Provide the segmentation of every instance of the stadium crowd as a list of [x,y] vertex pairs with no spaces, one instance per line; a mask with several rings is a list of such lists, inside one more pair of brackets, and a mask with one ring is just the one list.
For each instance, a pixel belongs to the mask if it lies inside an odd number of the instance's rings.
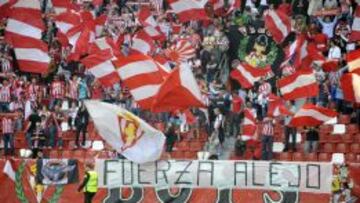
[[[275,76],[264,76],[250,88],[244,88],[230,77],[230,71],[245,61],[251,65],[258,66],[266,57],[265,51],[271,44],[264,35],[271,36],[264,23],[265,14],[268,10],[281,9],[291,17],[291,33],[283,43],[279,44],[280,50],[285,49],[296,36],[303,34],[309,42],[314,43],[326,61],[335,59],[337,63],[331,71],[324,71],[323,66],[315,62],[311,64],[319,86],[319,92],[317,96],[296,101],[287,101],[285,105],[290,113],[295,113],[299,103],[309,102],[313,104],[335,110],[341,115],[347,115],[350,123],[360,126],[360,108],[354,103],[344,100],[339,78],[347,72],[346,53],[360,48],[360,43],[349,39],[358,2],[349,0],[242,0],[242,4],[226,15],[217,15],[210,0],[206,7],[209,20],[181,23],[170,10],[169,5],[166,1],[113,1],[105,0],[96,5],[89,1],[73,1],[83,11],[89,11],[95,16],[107,15],[107,20],[96,38],[109,37],[114,39],[123,38],[119,50],[124,57],[129,54],[133,35],[143,27],[136,16],[142,6],[149,6],[153,15],[166,37],[164,41],[155,40],[155,48],[150,56],[163,55],[167,48],[181,39],[190,42],[196,51],[195,56],[188,60],[202,93],[207,108],[193,108],[189,111],[179,112],[154,113],[140,109],[127,88],[121,82],[105,88],[85,67],[79,60],[69,60],[71,45],[64,46],[58,34],[59,30],[56,26],[54,17],[56,13],[50,0],[40,0],[43,20],[47,28],[42,34],[42,41],[47,43],[51,60],[48,73],[38,74],[20,71],[12,45],[5,40],[7,18],[2,18],[0,24],[0,55],[1,67],[0,110],[3,118],[1,125],[4,155],[15,156],[14,138],[22,131],[26,137],[27,147],[33,149],[34,158],[43,149],[49,148],[61,150],[63,146],[62,135],[65,131],[74,131],[75,141],[74,150],[85,146],[88,138],[87,130],[91,119],[83,103],[87,99],[97,99],[123,106],[153,125],[160,126],[167,138],[165,151],[172,152],[175,144],[183,139],[190,140],[195,139],[205,132],[209,138],[204,150],[219,157],[223,152],[225,139],[235,137],[235,152],[241,157],[250,149],[254,152],[250,158],[255,159],[272,160],[275,131],[275,126],[281,124],[284,136],[284,152],[291,151],[317,152],[319,144],[319,126],[301,129],[288,125],[293,115],[269,116],[269,104],[272,96],[280,96],[280,92],[276,84],[276,80],[294,73],[296,69],[292,61],[281,62],[272,67]],[[248,109],[256,119],[257,128],[251,136],[243,138],[244,109]],[[256,36],[255,45],[247,56],[239,60],[239,37]],[[306,133],[304,148],[300,149],[292,140],[296,140],[297,132]],[[174,68],[176,63],[170,61],[170,67]],[[229,9],[225,4],[224,9]],[[188,132],[184,138],[184,132]]]

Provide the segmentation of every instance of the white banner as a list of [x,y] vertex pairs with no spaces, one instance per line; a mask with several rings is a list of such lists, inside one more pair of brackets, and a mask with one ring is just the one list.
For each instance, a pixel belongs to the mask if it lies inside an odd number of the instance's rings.
[[178,187],[195,188],[199,187],[206,188],[238,188],[251,189],[274,190],[293,191],[319,193],[331,193],[332,167],[332,163],[306,162],[278,162],[256,161],[239,161],[181,160],[163,160],[140,165],[134,163],[126,160],[104,160],[100,159],[96,161],[96,169],[99,174],[99,187],[104,188],[113,188],[125,186],[140,187],[155,187],[159,188]]

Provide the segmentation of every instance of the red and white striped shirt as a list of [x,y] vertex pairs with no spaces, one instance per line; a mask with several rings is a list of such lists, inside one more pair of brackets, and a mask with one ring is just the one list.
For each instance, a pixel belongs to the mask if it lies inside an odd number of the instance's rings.
[[51,85],[51,96],[56,99],[62,99],[64,95],[64,84],[60,81],[53,81]]
[[262,131],[262,135],[267,136],[273,136],[274,134],[274,127],[272,123],[270,122],[266,122],[263,127]]
[[39,85],[31,84],[30,84],[27,89],[27,93],[31,101],[35,101],[37,96],[38,95],[40,90],[40,86]]
[[269,83],[265,82],[266,83],[261,84],[259,87],[258,93],[263,95],[266,96],[270,94],[271,92],[271,85]]
[[12,133],[14,132],[14,128],[13,121],[11,118],[4,117],[2,120],[2,130],[3,134],[7,134]]
[[10,86],[10,85],[6,86],[1,87],[0,92],[0,102],[10,102],[11,97]]
[[74,99],[78,99],[78,82],[76,81],[69,81],[69,98]]

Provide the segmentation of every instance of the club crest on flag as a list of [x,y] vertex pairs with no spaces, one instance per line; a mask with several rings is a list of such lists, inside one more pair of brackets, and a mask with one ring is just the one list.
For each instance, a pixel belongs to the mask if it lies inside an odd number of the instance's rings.
[[118,114],[118,119],[120,128],[121,136],[120,136],[124,144],[121,148],[121,151],[125,151],[126,149],[130,148],[136,144],[139,139],[144,135],[144,131],[140,128],[140,123],[137,118],[133,115],[129,113],[123,113],[125,114],[120,113],[122,114]]
[[70,166],[66,163],[61,160],[49,160],[42,168],[41,173],[45,179],[46,180],[47,178],[48,182],[60,182],[65,179],[67,178],[68,172],[69,172],[75,169],[75,166]]

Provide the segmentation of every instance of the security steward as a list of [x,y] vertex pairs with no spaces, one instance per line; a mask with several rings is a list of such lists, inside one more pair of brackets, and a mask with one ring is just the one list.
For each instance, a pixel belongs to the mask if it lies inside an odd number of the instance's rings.
[[84,198],[84,202],[87,203],[91,203],[98,189],[98,175],[96,171],[94,169],[94,164],[89,162],[87,162],[85,168],[85,174],[83,182],[82,182],[78,188],[78,192],[80,192],[83,188]]

